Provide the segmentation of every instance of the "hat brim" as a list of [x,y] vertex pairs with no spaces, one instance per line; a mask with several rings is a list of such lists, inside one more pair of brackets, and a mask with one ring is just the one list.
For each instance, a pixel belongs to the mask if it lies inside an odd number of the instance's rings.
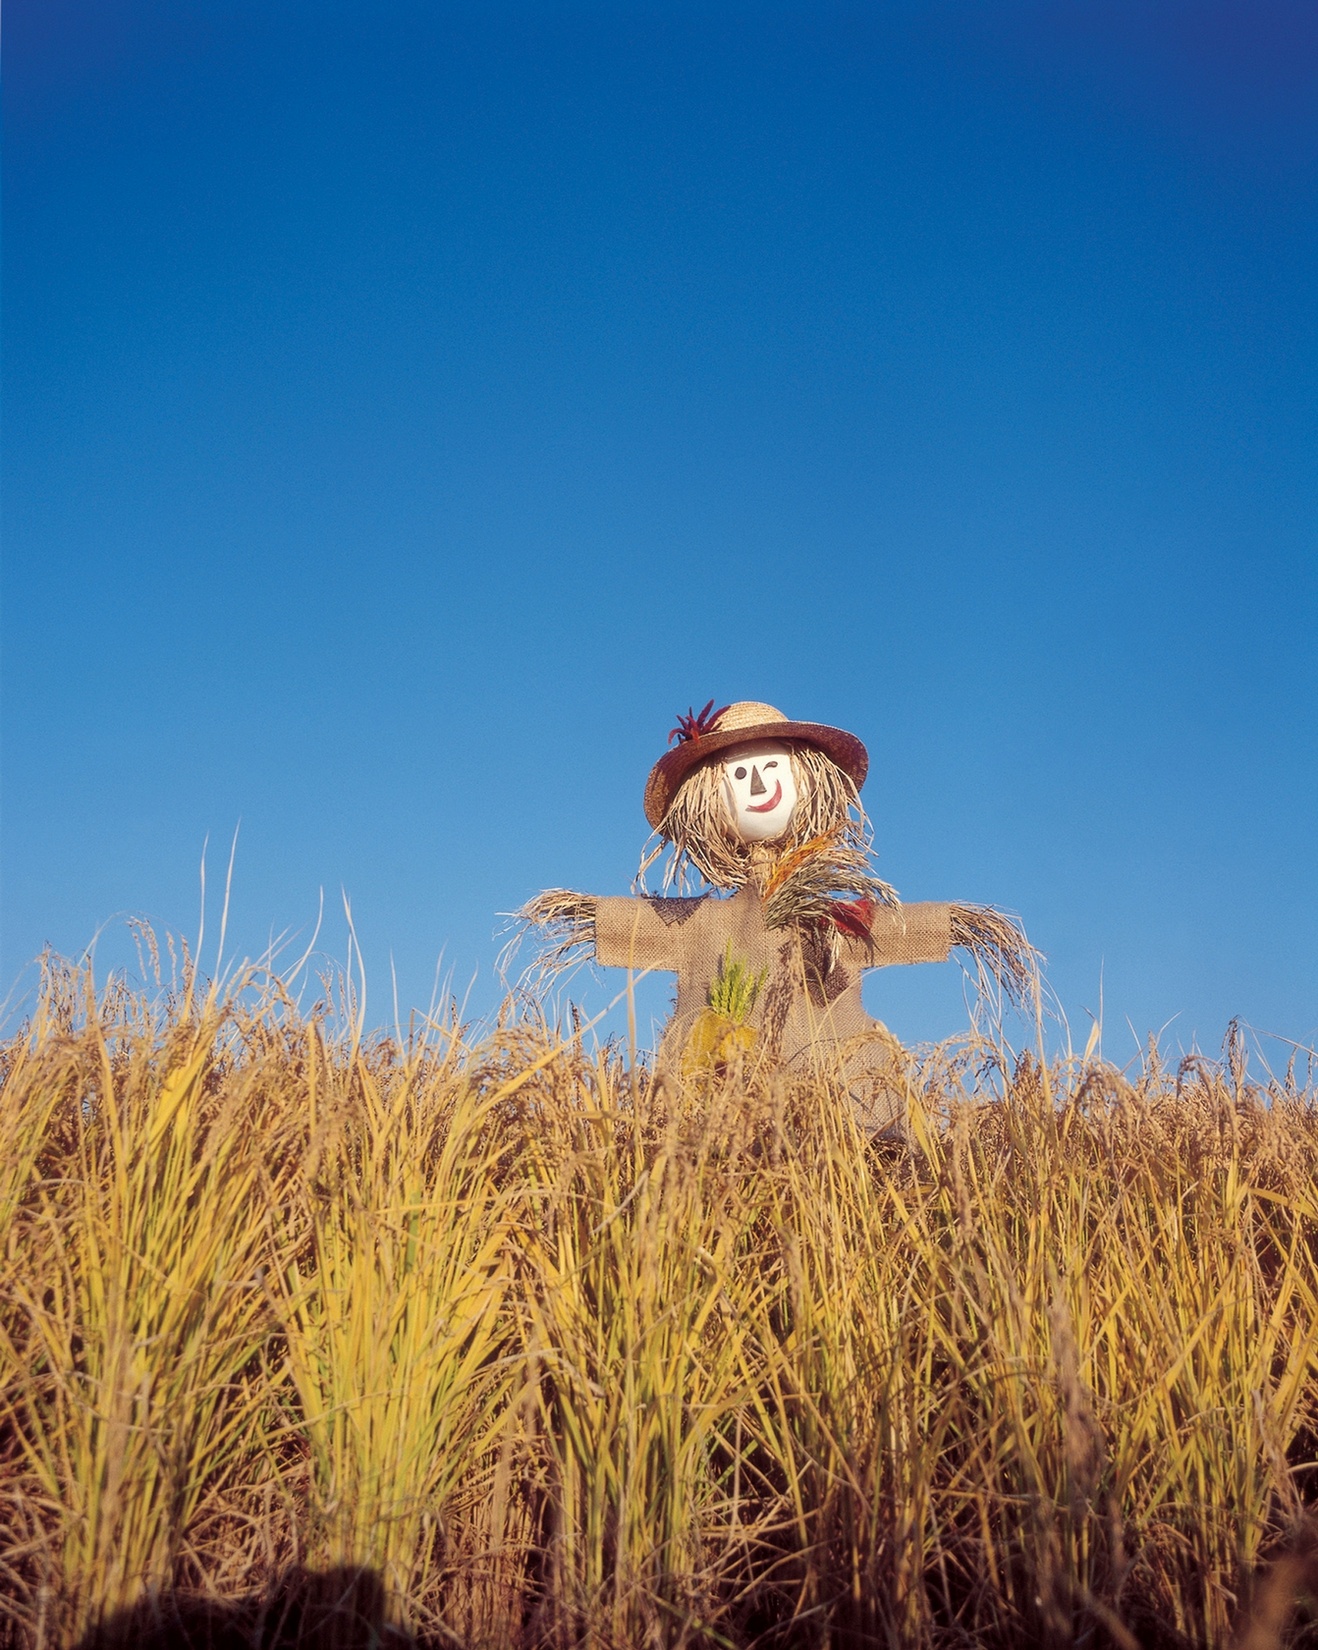
[[788,721],[776,721],[740,728],[714,731],[682,743],[661,757],[650,773],[644,792],[644,810],[651,827],[660,828],[679,786],[694,768],[734,746],[771,741],[806,744],[822,751],[846,773],[859,791],[868,771],[868,754],[861,740],[846,731],[819,724]]

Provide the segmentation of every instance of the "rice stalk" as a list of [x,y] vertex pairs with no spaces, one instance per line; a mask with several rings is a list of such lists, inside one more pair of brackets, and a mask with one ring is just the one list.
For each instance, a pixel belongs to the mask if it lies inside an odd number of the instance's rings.
[[[84,1633],[170,1578],[184,1532],[214,1485],[241,1460],[260,1400],[247,1379],[271,1329],[260,1277],[265,1234],[252,1212],[280,1194],[279,1120],[246,1083],[216,1083],[222,1014],[211,999],[196,1018],[135,1016],[126,1028],[92,1017],[59,1035],[65,1071],[52,1106],[40,1058],[18,1066],[4,1099],[25,1120],[47,1160],[12,1227],[4,1293],[4,1344],[8,1353],[2,1412],[30,1505],[35,1498],[49,1513],[52,1574],[43,1578],[64,1632]],[[255,1155],[246,1143],[255,1134],[274,1158]]]
[[153,1001],[54,967],[32,1023],[0,1050],[9,1224],[0,1243],[0,1645],[164,1643],[201,1618],[235,1642],[355,1646],[407,1631],[420,1645],[541,1646],[1137,1643],[1149,1649],[1314,1643],[1308,1529],[1318,1475],[1318,1105],[1292,1082],[1253,1081],[1241,1052],[1122,1073],[1094,1058],[1010,1067],[981,1040],[891,1058],[914,1121],[910,1141],[889,1147],[862,1138],[829,1060],[791,1079],[744,1056],[662,1081],[559,1041],[533,1016],[472,1040],[447,1024],[403,1044],[295,1011],[271,981]]
[[645,1117],[603,1106],[550,1135],[526,1164],[546,1214],[530,1258],[532,1344],[539,1369],[540,1418],[556,1513],[549,1553],[549,1610],[555,1642],[596,1645],[703,1642],[728,1608],[730,1582],[755,1546],[756,1500],[763,1467],[752,1464],[755,1329],[764,1312],[765,1284],[748,1260],[759,1206],[754,1160],[746,1156],[745,1110],[725,1101],[712,1118],[683,1127],[678,1113]]
[[417,1054],[382,1079],[359,1053],[335,1062],[320,1054],[315,1105],[335,1118],[332,1139],[307,1159],[285,1213],[276,1286],[297,1410],[289,1419],[309,1445],[314,1472],[306,1535],[311,1558],[325,1566],[365,1565],[380,1575],[392,1619],[414,1626],[408,1600],[431,1594],[446,1555],[443,1534],[449,1499],[462,1477],[478,1470],[494,1441],[516,1373],[511,1351],[516,1312],[509,1298],[514,1264],[512,1200],[498,1183],[499,1144],[488,1127],[502,1096],[481,1093],[449,1057],[436,1069]]

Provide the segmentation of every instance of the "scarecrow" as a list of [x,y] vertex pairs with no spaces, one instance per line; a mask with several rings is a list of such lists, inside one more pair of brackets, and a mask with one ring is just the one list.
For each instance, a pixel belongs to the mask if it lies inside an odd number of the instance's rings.
[[993,908],[949,903],[906,903],[870,870],[870,832],[858,795],[868,768],[867,751],[855,735],[825,725],[793,721],[768,704],[742,701],[715,711],[712,702],[680,719],[644,788],[644,810],[659,842],[642,860],[640,877],[666,850],[670,851],[662,896],[598,897],[562,890],[545,891],[524,907],[523,916],[556,941],[546,960],[553,969],[590,956],[602,965],[677,973],[676,1002],[656,1056],[656,1073],[689,1075],[740,1060],[798,1070],[825,1065],[843,1078],[863,1126],[875,1133],[902,1127],[903,1109],[895,1040],[861,1005],[861,979],[865,969],[945,960],[955,948],[967,952],[1014,1000],[1024,1000],[1035,978],[1035,955],[1017,925]]

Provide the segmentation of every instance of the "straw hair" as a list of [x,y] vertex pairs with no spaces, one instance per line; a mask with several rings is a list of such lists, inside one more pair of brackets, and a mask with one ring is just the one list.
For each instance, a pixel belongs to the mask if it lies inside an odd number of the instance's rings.
[[792,746],[789,753],[799,798],[786,833],[775,842],[749,844],[738,839],[727,806],[721,766],[715,759],[697,766],[681,783],[660,827],[660,839],[674,850],[664,876],[664,888],[685,888],[692,869],[712,888],[735,891],[754,879],[766,880],[780,858],[816,839],[830,838],[837,846],[867,855],[870,846],[868,824],[853,780],[822,751],[807,745]]

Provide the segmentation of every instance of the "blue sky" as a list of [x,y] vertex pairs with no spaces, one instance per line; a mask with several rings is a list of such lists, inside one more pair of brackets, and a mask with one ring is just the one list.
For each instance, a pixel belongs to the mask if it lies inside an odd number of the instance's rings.
[[[3,783],[0,973],[7,988],[45,944],[75,954],[99,931],[103,966],[128,955],[122,913],[195,932],[198,860],[209,836],[212,891],[240,820],[228,947],[257,952],[272,931],[309,934],[325,890],[324,950],[345,955],[341,889],[350,896],[376,1020],[429,997],[438,959],[480,1012],[496,1002],[497,919],[544,885],[625,892],[646,833],[640,791],[679,709],[756,697],[865,738],[880,869],[906,897],[984,900],[1021,912],[1081,1043],[1102,987],[1106,1051],[1120,1057],[1169,1021],[1168,1044],[1215,1049],[1231,1016],[1304,1043],[1318,1032],[1315,374],[1318,16],[1308,2],[1247,4],[498,5],[15,0],[6,17]],[[872,976],[866,1002],[906,1038],[946,1036],[965,1024],[962,977],[953,964]],[[581,980],[596,1006],[621,982]]]

